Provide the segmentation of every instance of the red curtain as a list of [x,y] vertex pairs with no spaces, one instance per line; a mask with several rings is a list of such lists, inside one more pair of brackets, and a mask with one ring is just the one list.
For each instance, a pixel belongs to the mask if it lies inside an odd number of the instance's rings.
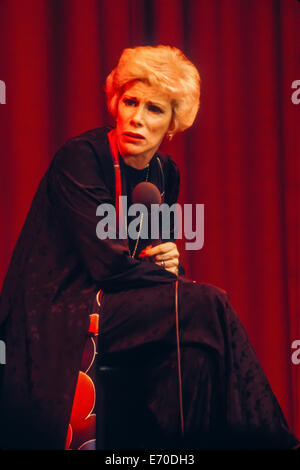
[[180,48],[198,66],[202,79],[202,95],[200,112],[193,127],[163,146],[179,164],[182,179],[180,202],[205,204],[205,240],[202,250],[184,252],[184,242],[179,242],[181,258],[190,278],[216,285],[227,291],[252,341],[264,370],[293,430],[300,436],[300,365],[291,363],[292,341],[300,339],[299,314],[300,299],[299,288],[300,250],[299,246],[300,188],[299,140],[295,129],[300,107],[291,100],[293,82],[299,78],[299,37],[300,2],[296,0],[29,0],[0,0],[0,78],[6,85],[6,104],[0,104],[1,168],[1,246],[0,283],[4,278],[11,255],[38,183],[59,146],[68,138],[89,129],[111,123],[105,104],[103,88],[106,76],[116,64],[123,48],[139,45],[169,44]]

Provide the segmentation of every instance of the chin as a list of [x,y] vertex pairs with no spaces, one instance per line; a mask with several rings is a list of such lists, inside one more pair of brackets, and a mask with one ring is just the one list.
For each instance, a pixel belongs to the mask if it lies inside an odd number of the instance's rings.
[[119,148],[121,154],[128,155],[128,154],[133,155],[137,155],[145,151],[145,150],[142,145],[136,144],[128,144],[124,145],[121,145]]

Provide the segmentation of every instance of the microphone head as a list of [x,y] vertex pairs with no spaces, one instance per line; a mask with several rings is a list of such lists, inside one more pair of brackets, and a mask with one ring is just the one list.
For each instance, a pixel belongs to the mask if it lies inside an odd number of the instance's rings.
[[142,182],[135,186],[132,192],[132,203],[134,204],[138,203],[143,204],[148,208],[146,209],[151,209],[151,204],[161,204],[161,196],[160,192],[157,187],[153,184],[149,182]]

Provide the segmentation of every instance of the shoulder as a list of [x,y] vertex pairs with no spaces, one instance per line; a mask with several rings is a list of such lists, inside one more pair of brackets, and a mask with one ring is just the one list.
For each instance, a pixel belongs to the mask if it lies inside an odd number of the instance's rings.
[[180,176],[179,169],[176,163],[171,156],[165,153],[160,152],[157,154],[161,162],[162,167],[165,180],[166,203],[171,204],[175,203],[177,200],[179,192],[180,180]]
[[160,153],[157,154],[161,162],[164,174],[166,181],[167,184],[174,185],[179,185],[180,181],[180,174],[179,169],[176,163],[171,156],[165,153],[158,152]]
[[112,167],[112,160],[110,156],[107,134],[110,128],[106,127],[101,127],[90,130],[69,139],[60,147],[54,156],[50,166],[50,172],[61,173],[67,173],[72,175],[80,180],[89,174],[91,175],[104,174]]
[[97,146],[105,145],[107,141],[107,133],[111,130],[111,126],[102,126],[104,127],[100,127],[89,130],[82,133],[67,140],[65,145],[71,144],[74,143],[80,143],[84,142],[91,145],[92,146],[99,147]]
[[178,173],[179,175],[179,170],[177,165],[173,158],[169,155],[165,153],[159,152],[158,151],[157,155],[159,158],[162,164],[162,165],[167,172],[174,173]]
[[83,151],[88,154],[92,154],[93,153],[99,156],[107,152],[108,148],[108,141],[107,134],[111,128],[107,127],[102,127],[86,131],[77,136],[71,137],[59,148],[54,157],[54,160],[59,155],[61,159],[63,157],[60,155],[66,155],[65,159],[70,152],[79,152],[79,154]]

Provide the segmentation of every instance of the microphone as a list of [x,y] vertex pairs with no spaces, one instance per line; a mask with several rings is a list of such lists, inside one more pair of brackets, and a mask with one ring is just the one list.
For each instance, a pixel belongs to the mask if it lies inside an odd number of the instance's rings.
[[132,192],[132,203],[139,203],[144,204],[147,208],[151,210],[151,204],[161,204],[161,195],[157,187],[153,184],[149,182],[141,182],[135,186]]
[[[147,246],[150,245],[154,246],[162,243],[160,234],[160,230],[159,217],[151,217],[151,205],[156,204],[160,205],[162,201],[160,192],[157,187],[153,184],[149,182],[141,182],[133,188],[131,200],[133,204],[143,204],[147,209],[146,213],[144,213],[143,217],[147,217],[148,225],[148,239],[140,239],[139,244],[139,252]],[[158,238],[151,239],[151,231],[159,235]]]

